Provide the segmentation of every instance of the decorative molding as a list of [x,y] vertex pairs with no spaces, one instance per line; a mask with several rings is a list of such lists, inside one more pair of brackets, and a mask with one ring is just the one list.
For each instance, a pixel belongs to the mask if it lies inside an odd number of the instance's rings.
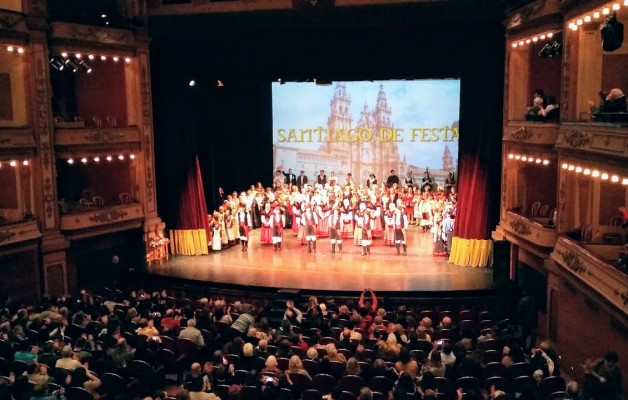
[[0,28],[5,29],[10,29],[15,27],[23,18],[21,15],[11,14],[2,13],[1,15],[0,13]]
[[568,250],[562,251],[556,248],[556,252],[562,257],[564,261],[566,266],[572,271],[578,274],[582,274],[588,271],[586,267],[585,268],[584,262],[573,252]]
[[529,138],[533,136],[533,132],[525,127],[522,126],[512,131],[511,132],[511,136],[516,140],[521,141],[525,141],[529,139]]
[[42,43],[33,44],[33,50],[35,70],[35,99],[36,111],[34,124],[39,143],[39,151],[41,155],[42,165],[42,178],[44,199],[45,221],[45,229],[54,229],[56,225],[56,214],[54,211],[56,207],[56,197],[53,184],[55,177],[54,166],[52,162],[53,156],[52,152],[51,139],[52,118],[51,117],[50,92],[48,70],[47,47]]
[[141,136],[137,127],[121,127],[119,128],[110,128],[106,129],[98,128],[70,128],[72,129],[59,128],[55,129],[55,146],[64,146],[103,145],[122,144],[128,148],[128,143],[137,143],[141,142]]
[[53,190],[51,180],[48,176],[44,182],[44,193],[45,211],[47,219],[52,217],[53,211],[52,205],[54,200],[53,194]]
[[90,133],[86,133],[83,137],[88,140],[94,142],[112,142],[123,138],[125,133],[110,131],[112,130],[97,130]]
[[10,230],[5,230],[7,231],[0,231],[0,243],[10,240],[12,237],[16,236],[16,233]]
[[511,220],[509,223],[510,225],[516,233],[525,236],[529,235],[532,233],[529,225],[522,222],[518,220]]
[[2,231],[0,231],[0,251],[3,246],[36,239],[42,236],[38,228],[36,221],[30,219],[30,221],[15,223],[4,226]]
[[53,34],[52,35],[54,39],[70,39],[103,43],[109,45],[118,45],[135,46],[135,41],[133,32],[125,30],[84,25],[71,23],[57,22],[53,22],[52,25]]
[[[143,218],[142,205],[139,203],[133,203],[126,205],[121,205],[98,210],[62,215],[61,218],[61,231],[71,231],[84,230],[109,225],[111,226],[125,222],[135,222],[139,223],[138,220]],[[72,233],[65,233],[67,235]]]
[[588,134],[582,131],[578,130],[570,130],[565,132],[564,136],[566,141],[570,146],[575,147],[580,147],[586,145],[590,143],[591,139]]
[[150,81],[148,69],[148,54],[143,52],[139,58],[140,72],[140,95],[142,119],[144,162],[145,170],[146,206],[147,213],[155,210],[154,179],[152,167],[153,163],[152,123]]
[[112,209],[114,210],[109,210],[99,213],[93,215],[88,218],[89,220],[97,222],[112,222],[123,218],[129,214],[125,210]]

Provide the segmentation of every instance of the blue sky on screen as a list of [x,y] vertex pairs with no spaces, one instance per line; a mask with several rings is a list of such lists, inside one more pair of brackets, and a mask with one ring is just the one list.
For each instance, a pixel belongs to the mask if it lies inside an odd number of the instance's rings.
[[[350,112],[352,116],[352,125],[355,126],[366,103],[370,112],[375,108],[380,85],[383,85],[387,100],[392,112],[392,125],[403,130],[402,136],[403,142],[398,143],[401,154],[406,156],[408,163],[423,167],[440,168],[442,154],[447,143],[454,158],[458,156],[458,141],[444,142],[440,140],[433,142],[420,141],[418,135],[413,143],[410,132],[414,128],[439,128],[450,125],[459,119],[460,97],[460,80],[445,80],[385,81],[363,82],[346,82],[347,92],[351,98]],[[276,82],[272,84],[273,104],[273,143],[278,144],[278,129],[315,129],[320,126],[326,129],[330,108],[330,104],[337,82],[330,86],[318,86],[313,83],[301,83],[289,82],[282,85]],[[309,149],[318,149],[322,143],[291,143],[285,142],[280,145]]]

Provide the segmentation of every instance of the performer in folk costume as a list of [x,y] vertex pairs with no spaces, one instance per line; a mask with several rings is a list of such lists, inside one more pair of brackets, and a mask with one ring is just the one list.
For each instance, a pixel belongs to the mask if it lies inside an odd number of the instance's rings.
[[332,246],[331,248],[332,255],[335,251],[336,244],[338,245],[339,253],[342,253],[342,240],[341,236],[342,222],[342,217],[338,207],[334,205],[330,218],[330,241]]
[[360,203],[354,215],[354,220],[355,222],[353,234],[353,243],[357,246],[361,246],[362,237],[363,223],[364,216],[366,209],[366,204]]
[[382,237],[384,233],[382,221],[382,209],[381,204],[377,201],[377,197],[374,193],[370,197],[370,202],[367,206],[367,210],[370,212],[373,219],[373,223],[372,238],[378,238]]
[[218,216],[218,220],[221,225],[220,235],[221,237],[221,249],[225,249],[229,247],[229,239],[227,235],[226,213],[225,212],[224,206],[220,206],[219,209]]
[[327,203],[317,206],[317,212],[319,219],[317,226],[316,235],[318,237],[322,237],[324,238],[329,237],[330,232],[329,225],[329,221],[331,214],[331,209],[328,203]]
[[341,235],[342,239],[353,238],[353,209],[350,204],[350,200],[347,196],[343,199],[343,203],[341,211],[341,215],[343,223]]
[[292,219],[292,224],[290,225],[291,229],[294,233],[298,233],[299,223],[300,225],[301,207],[301,195],[297,193],[293,195],[294,197],[291,206],[293,218]]
[[239,231],[239,236],[242,248],[241,252],[242,251],[246,251],[248,248],[249,235],[249,231],[252,226],[252,215],[246,211],[246,207],[244,203],[241,203],[238,210],[237,215],[237,223]]
[[231,228],[232,234],[229,236],[233,237],[236,243],[239,243],[240,240],[239,235],[240,237],[239,227],[237,219],[237,214],[239,206],[237,202],[236,206],[229,211],[231,215],[231,224],[232,230]]
[[446,238],[442,229],[441,218],[439,214],[434,217],[434,223],[431,229],[431,233],[433,234],[433,256],[445,256],[447,253],[445,248]]
[[362,256],[370,255],[370,251],[372,240],[372,231],[374,223],[374,219],[370,211],[366,208],[366,204],[362,203],[360,206],[361,211],[363,210],[362,214],[361,229],[361,236]]
[[393,225],[396,207],[394,203],[388,203],[388,211],[385,212],[384,219],[384,245],[395,246],[395,233]]
[[262,212],[261,213],[261,223],[260,242],[263,244],[267,244],[272,243],[272,229],[270,221],[272,214],[271,207],[270,203],[266,203]]
[[308,246],[308,252],[312,252],[312,246],[315,252],[316,250],[316,234],[315,230],[318,222],[318,217],[312,209],[312,206],[309,202],[306,206],[306,210],[301,219],[301,222],[304,227],[305,232],[305,236]]
[[393,223],[395,243],[397,255],[400,255],[400,250],[401,244],[403,247],[403,255],[407,255],[406,232],[408,226],[408,222],[407,215],[403,211],[403,205],[399,204],[395,209],[393,217]]
[[219,221],[217,213],[216,214],[213,219],[212,232],[213,230],[212,243],[212,250],[216,251],[220,251],[222,247],[221,244],[221,231],[222,227],[220,221]]
[[285,224],[285,216],[282,211],[279,205],[275,205],[273,212],[270,219],[270,223],[272,231],[272,242],[274,246],[276,251],[281,250],[281,246],[283,238],[283,228]]

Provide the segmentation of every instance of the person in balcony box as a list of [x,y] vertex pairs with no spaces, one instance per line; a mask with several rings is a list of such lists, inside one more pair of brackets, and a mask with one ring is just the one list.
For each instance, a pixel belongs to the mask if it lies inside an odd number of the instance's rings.
[[610,90],[603,103],[602,112],[609,113],[613,113],[628,112],[628,106],[627,99],[625,95],[620,88],[615,88]]

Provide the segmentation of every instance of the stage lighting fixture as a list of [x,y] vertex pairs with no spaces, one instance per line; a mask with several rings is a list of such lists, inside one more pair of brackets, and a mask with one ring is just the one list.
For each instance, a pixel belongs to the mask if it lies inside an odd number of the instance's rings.
[[562,42],[560,39],[556,39],[547,43],[540,51],[538,55],[543,58],[550,58],[561,55],[562,47]]
[[52,66],[54,68],[59,71],[61,71],[65,68],[65,64],[62,59],[57,56],[54,56],[50,58],[50,63]]
[[73,165],[74,164],[74,160],[71,158],[70,157],[67,161],[67,162],[69,165]]
[[65,65],[73,72],[75,72],[79,69],[79,65],[73,59],[69,58],[65,61]]
[[82,59],[79,63],[79,64],[87,73],[91,73],[92,71],[92,67],[87,63],[83,60]]
[[624,25],[617,20],[616,12],[611,16],[606,18],[604,22],[600,26],[600,32],[602,40],[602,46],[604,51],[610,52],[614,51],[618,49],[622,46],[624,37]]

